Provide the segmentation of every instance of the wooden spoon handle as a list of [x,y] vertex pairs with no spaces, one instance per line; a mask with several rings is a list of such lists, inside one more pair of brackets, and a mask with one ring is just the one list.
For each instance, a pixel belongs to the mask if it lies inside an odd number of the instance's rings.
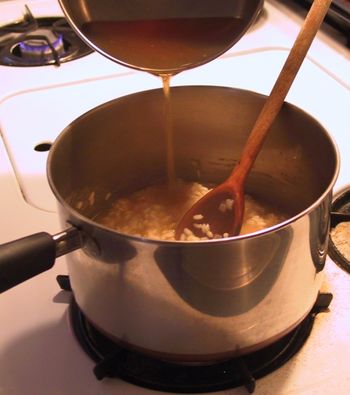
[[268,131],[280,110],[288,93],[291,86],[319,28],[327,12],[332,0],[314,0],[291,50],[270,94],[256,120],[242,153],[240,161],[231,174],[237,177],[244,180],[253,165],[256,158],[260,150]]

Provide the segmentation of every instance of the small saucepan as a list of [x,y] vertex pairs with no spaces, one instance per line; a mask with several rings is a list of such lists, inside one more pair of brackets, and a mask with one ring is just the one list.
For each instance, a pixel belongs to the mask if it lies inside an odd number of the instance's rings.
[[150,1],[130,0],[126,2],[110,0],[99,1],[85,0],[58,0],[69,23],[79,36],[92,48],[108,58],[125,66],[149,72],[158,75],[173,75],[184,70],[196,67],[214,59],[225,52],[237,42],[254,22],[263,6],[263,0],[219,0],[156,0]]

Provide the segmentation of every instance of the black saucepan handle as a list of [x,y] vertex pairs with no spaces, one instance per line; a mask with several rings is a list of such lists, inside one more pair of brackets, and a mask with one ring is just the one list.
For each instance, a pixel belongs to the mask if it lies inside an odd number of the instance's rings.
[[45,232],[38,233],[13,241],[0,245],[0,293],[5,291],[53,267],[56,257],[60,256],[73,250],[81,247],[81,240],[78,229],[72,228],[53,236]]
[[350,220],[350,213],[335,212],[331,212],[331,227],[335,227],[338,224],[342,222],[349,222]]

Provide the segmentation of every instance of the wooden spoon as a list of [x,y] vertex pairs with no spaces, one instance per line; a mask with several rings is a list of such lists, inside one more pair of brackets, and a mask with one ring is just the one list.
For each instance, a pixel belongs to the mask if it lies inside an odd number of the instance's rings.
[[188,210],[176,227],[175,238],[179,241],[184,232],[191,231],[197,237],[205,236],[201,224],[209,224],[211,233],[227,237],[239,234],[242,225],[244,210],[244,183],[262,146],[269,129],[279,112],[287,94],[314,38],[330,6],[331,0],[314,0],[294,44],[269,96],[258,116],[244,148],[240,159],[228,178],[209,192]]

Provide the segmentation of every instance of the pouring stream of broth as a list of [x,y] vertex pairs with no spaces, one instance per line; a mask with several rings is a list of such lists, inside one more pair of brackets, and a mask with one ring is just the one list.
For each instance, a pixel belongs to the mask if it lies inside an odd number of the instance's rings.
[[[209,224],[211,233],[222,236],[234,236],[239,234],[242,225],[244,209],[244,185],[246,178],[249,173],[262,146],[269,129],[279,112],[286,96],[330,5],[331,0],[314,0],[293,46],[271,92],[258,116],[244,148],[239,161],[229,176],[225,181],[214,188],[191,207],[177,225],[174,237],[179,240],[186,229],[190,231],[196,236],[202,237],[201,228],[196,221],[198,217],[201,223]],[[221,209],[223,203],[226,209]]]
[[176,177],[174,156],[173,141],[173,129],[171,113],[172,114],[171,104],[171,100],[170,85],[171,75],[161,75],[163,86],[163,91],[165,99],[164,110],[165,115],[164,116],[166,145],[167,155],[167,173],[168,183],[169,189],[172,189],[176,182]]

